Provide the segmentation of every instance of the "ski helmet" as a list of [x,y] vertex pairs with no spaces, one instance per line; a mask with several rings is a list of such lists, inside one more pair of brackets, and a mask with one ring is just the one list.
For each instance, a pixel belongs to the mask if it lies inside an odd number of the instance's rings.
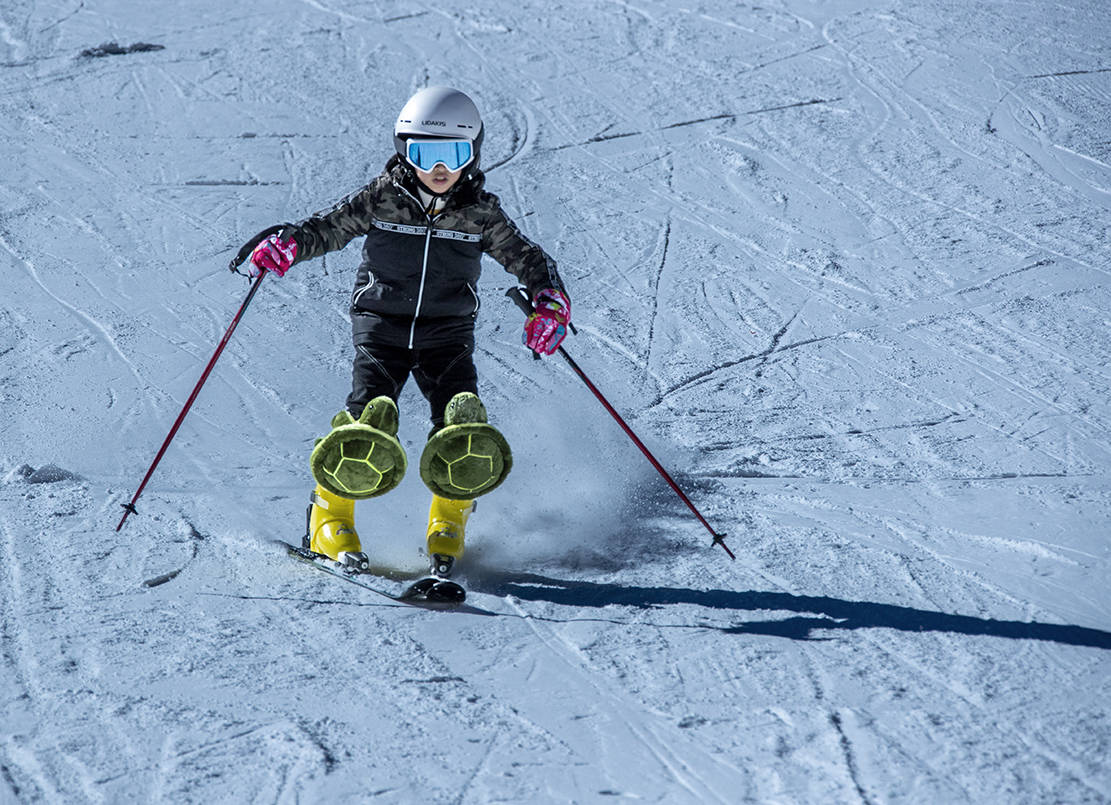
[[476,105],[467,95],[458,90],[448,87],[429,87],[419,91],[408,100],[400,112],[394,128],[394,144],[397,152],[404,162],[406,158],[406,140],[416,138],[466,139],[471,142],[474,158],[468,167],[468,173],[477,168],[484,131],[480,114]]

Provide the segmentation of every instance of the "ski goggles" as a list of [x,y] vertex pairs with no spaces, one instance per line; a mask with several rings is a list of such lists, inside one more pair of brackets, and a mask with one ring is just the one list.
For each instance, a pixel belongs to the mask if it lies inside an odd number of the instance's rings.
[[474,152],[471,141],[464,139],[455,140],[445,139],[424,140],[420,139],[411,139],[406,142],[406,159],[411,165],[424,172],[430,172],[435,165],[442,163],[451,172],[460,170],[473,160]]

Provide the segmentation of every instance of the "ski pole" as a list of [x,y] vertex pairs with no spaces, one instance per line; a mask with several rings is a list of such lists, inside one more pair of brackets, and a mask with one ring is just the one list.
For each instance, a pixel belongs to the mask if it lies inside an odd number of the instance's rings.
[[126,504],[121,504],[125,512],[116,528],[117,533],[122,528],[129,515],[137,513],[135,505],[194,402],[221,354],[266,275],[267,271],[262,271],[252,285],[247,295],[221,340],[173,425],[130,502]]
[[[720,545],[730,558],[735,560],[735,555],[724,541],[727,535],[715,531],[690,499],[617,411],[561,345],[557,350],[567,363],[615,420],[626,434],[640,450],[646,458],[713,537],[712,545]],[[505,293],[527,316],[533,314],[533,309],[524,291],[518,287],[512,287]],[[538,354],[534,352],[534,358],[540,358]]]

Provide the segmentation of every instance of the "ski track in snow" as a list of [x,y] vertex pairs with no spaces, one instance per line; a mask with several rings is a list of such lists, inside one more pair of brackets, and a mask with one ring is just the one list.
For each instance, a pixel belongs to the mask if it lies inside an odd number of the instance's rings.
[[[120,0],[13,0],[0,9],[0,345],[0,670],[0,801],[25,802],[917,802],[1111,802],[1110,622],[1111,313],[1108,17],[1101,3],[778,2],[762,6],[662,1],[519,4],[485,0],[464,8],[322,0],[250,1],[230,13],[208,0],[149,7]],[[739,553],[731,564],[563,364],[521,352],[518,311],[502,297],[511,279],[491,262],[483,278],[478,357],[481,395],[515,450],[515,472],[472,518],[461,575],[482,614],[417,611],[308,571],[270,545],[300,537],[309,485],[307,454],[348,391],[350,351],[346,314],[357,244],[264,285],[122,533],[113,526],[248,287],[225,269],[230,254],[256,230],[322,208],[375,176],[390,151],[389,124],[409,93],[432,82],[473,92],[485,114],[488,182],[526,233],[556,256],[574,299],[578,334],[566,346]],[[418,573],[427,494],[414,473],[389,498],[359,504],[358,526],[377,565],[404,575]],[[412,458],[423,448],[427,407],[411,383],[402,396],[401,441]],[[163,47],[96,58],[81,52],[112,42]]]

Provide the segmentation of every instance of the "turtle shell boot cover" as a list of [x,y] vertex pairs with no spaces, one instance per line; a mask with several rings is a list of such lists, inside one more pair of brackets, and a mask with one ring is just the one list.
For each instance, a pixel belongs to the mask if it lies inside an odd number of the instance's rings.
[[477,396],[469,391],[454,396],[445,408],[444,426],[430,437],[420,459],[420,472],[422,480],[435,495],[452,500],[470,500],[490,492],[502,483],[510,471],[513,459],[508,443],[499,431],[487,423],[486,410]]
[[332,494],[351,499],[365,499],[381,495],[395,488],[401,481],[407,469],[407,461],[403,448],[396,437],[398,426],[398,408],[390,397],[381,396],[370,401],[356,421],[346,409],[333,416],[331,433],[316,442],[310,458],[312,473],[318,484]]

